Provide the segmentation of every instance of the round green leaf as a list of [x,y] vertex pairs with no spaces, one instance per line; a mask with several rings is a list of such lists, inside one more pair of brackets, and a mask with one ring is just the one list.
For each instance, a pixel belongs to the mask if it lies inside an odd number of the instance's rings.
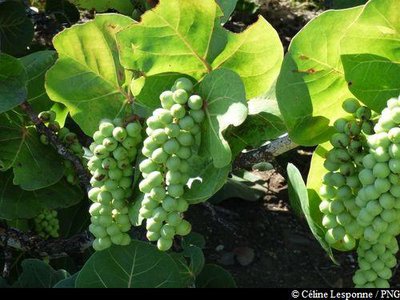
[[196,287],[201,288],[236,288],[236,284],[231,274],[227,271],[221,267],[213,264],[207,264],[199,275],[196,280]]
[[81,25],[75,25],[63,31],[55,37],[53,43],[59,55],[57,62],[47,73],[46,82],[46,89],[50,98],[54,101],[63,103],[69,110],[73,118],[87,135],[92,135],[97,128],[101,118],[114,118],[121,115],[127,110],[132,99],[129,89],[129,83],[131,79],[131,74],[123,69],[119,62],[118,51],[115,41],[115,34],[125,27],[133,23],[132,19],[121,15],[113,14],[96,15],[96,19]]
[[285,57],[276,87],[279,106],[289,131],[290,136],[295,143],[302,145],[315,145],[328,139],[332,132],[331,124],[344,113],[341,108],[341,104],[346,98],[353,97],[348,89],[340,59],[341,52],[340,41],[345,36],[352,24],[362,11],[361,6],[351,9],[325,12],[306,25],[294,38]]
[[34,28],[31,21],[26,14],[25,7],[22,3],[15,1],[8,1],[0,3],[0,52],[4,52],[13,55],[20,55],[26,52],[27,48],[31,42],[34,34]]
[[0,53],[0,113],[5,112],[15,107],[21,103],[26,100],[27,94],[27,75],[25,70],[22,64],[15,58],[11,56],[4,54]]
[[182,287],[180,271],[175,262],[167,253],[159,251],[158,249],[149,243],[133,240],[129,246],[113,246],[105,250],[94,253],[82,268],[76,280],[76,287],[81,288],[173,288]]
[[231,125],[236,127],[242,124],[245,120],[248,112],[245,92],[243,84],[239,76],[235,73],[229,70],[224,69],[220,69],[212,72],[204,78],[199,87],[199,93],[205,101],[205,105],[206,119],[203,123],[202,146],[202,153],[208,152],[212,157],[215,168],[222,168],[230,164],[232,160],[232,154],[228,143],[223,136],[223,132]]

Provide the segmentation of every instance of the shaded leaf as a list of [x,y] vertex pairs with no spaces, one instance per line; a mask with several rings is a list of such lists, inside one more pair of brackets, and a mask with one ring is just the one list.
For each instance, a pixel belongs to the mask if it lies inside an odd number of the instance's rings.
[[70,1],[81,8],[88,9],[90,9],[88,10],[94,9],[98,12],[104,12],[108,10],[109,9],[114,9],[124,14],[129,15],[132,13],[134,7],[132,3],[132,1],[128,0],[68,0]]
[[58,282],[63,279],[67,278],[69,275],[67,271],[63,270],[59,270],[55,271],[52,267],[43,261],[38,259],[25,259],[22,264],[23,271],[18,279],[14,284],[13,287],[20,288],[50,288],[54,286]]
[[[27,94],[27,86],[26,88],[27,75],[25,70],[21,63],[15,58],[11,56],[4,54],[0,53],[0,113],[2,113],[12,109],[26,100]],[[1,13],[1,3],[0,5],[0,15]]]
[[[15,1],[8,1],[0,3],[0,52],[4,52],[13,55],[21,55],[27,51],[27,47],[31,42],[34,35],[34,28],[31,21],[26,14],[25,7],[22,3]],[[3,64],[0,61],[0,66]]]
[[236,288],[236,284],[231,274],[227,271],[221,267],[213,264],[205,264],[203,271],[199,275],[196,280],[196,287],[201,288]]
[[182,287],[181,276],[178,268],[174,260],[167,254],[160,251],[152,245],[144,242],[133,240],[129,246],[115,246],[99,252],[94,253],[81,270],[76,280],[76,287],[80,288],[84,287],[97,288],[119,288],[126,287],[130,288],[171,287]]
[[216,0],[220,7],[223,12],[223,17],[221,17],[221,22],[222,24],[226,23],[229,19],[235,8],[237,1],[238,0]]
[[73,205],[80,201],[82,197],[82,192],[64,181],[60,181],[55,185],[42,189],[30,192],[21,189],[13,184],[13,176],[12,172],[8,171],[6,172],[0,172],[0,218],[9,220],[21,218],[31,218],[39,214],[44,208],[55,209],[68,207]]
[[77,204],[61,210],[58,213],[58,217],[60,225],[59,234],[63,237],[67,238],[82,232],[87,229],[90,223],[89,205],[86,201],[82,201]]
[[123,114],[128,108],[131,97],[129,91],[129,83],[131,79],[131,74],[123,69],[119,62],[118,51],[115,41],[115,35],[123,28],[133,23],[132,19],[121,15],[113,14],[96,15],[96,19],[81,25],[75,25],[63,31],[54,38],[53,43],[59,55],[57,62],[46,74],[46,89],[50,98],[54,101],[63,103],[69,110],[73,118],[87,135],[92,135],[97,128],[100,120],[104,118],[114,118]]
[[192,245],[185,247],[183,251],[183,255],[189,259],[189,268],[194,277],[198,275],[202,270],[204,266],[205,262],[205,258],[203,252],[199,247]]
[[198,233],[192,231],[189,235],[182,237],[182,241],[181,244],[183,248],[186,248],[192,245],[202,249],[205,247],[206,243],[204,236]]
[[324,240],[325,232],[322,226],[322,214],[319,210],[319,202],[315,201],[314,195],[309,192],[303,180],[299,171],[293,164],[289,163],[287,169],[288,178],[293,189],[292,196],[295,196],[297,200],[295,201],[299,201],[303,213],[306,219],[310,229],[312,233],[316,239],[327,253],[332,260],[335,261],[333,255],[332,250],[328,243]]
[[61,280],[54,285],[53,288],[75,288],[75,285],[76,279],[79,274],[79,272],[76,273],[66,278]]
[[205,101],[205,105],[206,119],[203,123],[202,134],[202,145],[201,154],[209,153],[213,159],[214,166],[218,168],[222,168],[230,164],[232,160],[232,153],[228,143],[223,136],[223,132],[231,125],[236,127],[243,123],[247,116],[247,106],[245,93],[243,84],[239,76],[233,72],[225,69],[220,69],[212,72],[204,78],[199,87],[199,93]]

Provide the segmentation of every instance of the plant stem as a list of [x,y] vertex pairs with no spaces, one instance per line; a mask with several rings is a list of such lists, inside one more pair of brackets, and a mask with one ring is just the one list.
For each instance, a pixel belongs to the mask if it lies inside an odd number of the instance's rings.
[[90,178],[88,173],[86,169],[83,165],[79,157],[70,152],[67,148],[58,138],[53,131],[48,128],[40,119],[37,114],[29,103],[26,101],[19,105],[23,111],[27,114],[36,127],[38,132],[45,135],[48,139],[50,144],[56,149],[58,154],[62,156],[63,158],[72,162],[78,176],[81,186],[87,191],[91,190],[90,182]]
[[251,170],[254,165],[261,162],[266,162],[273,161],[275,157],[276,157],[297,147],[298,145],[291,140],[287,134],[285,134],[277,139],[272,141],[267,144],[255,149],[246,152],[242,152],[235,160],[233,164],[233,169],[246,169]]

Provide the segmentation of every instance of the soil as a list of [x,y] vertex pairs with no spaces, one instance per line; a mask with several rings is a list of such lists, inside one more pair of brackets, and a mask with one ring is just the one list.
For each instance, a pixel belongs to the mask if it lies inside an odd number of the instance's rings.
[[[270,288],[274,287],[285,288],[330,288],[353,287],[352,277],[357,267],[357,260],[355,251],[349,252],[333,252],[339,265],[334,264],[313,236],[304,218],[298,215],[291,209],[286,181],[286,174],[282,171],[273,170],[265,172],[257,172],[265,181],[264,186],[269,190],[261,200],[254,202],[250,202],[243,199],[229,199],[214,207],[218,221],[207,208],[198,205],[191,208],[189,218],[195,230],[206,237],[206,247],[205,251],[206,261],[217,263],[231,272],[239,287],[252,288]],[[309,164],[311,157],[312,149],[299,148],[287,153],[278,163],[283,167],[289,162],[296,165],[305,176],[308,172]],[[397,270],[392,279],[391,287],[400,287],[398,280],[399,273]]]

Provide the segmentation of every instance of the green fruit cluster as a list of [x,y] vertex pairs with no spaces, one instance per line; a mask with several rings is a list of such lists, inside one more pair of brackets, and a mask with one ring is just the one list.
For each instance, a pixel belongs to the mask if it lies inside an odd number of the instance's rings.
[[146,122],[147,126],[146,130],[147,136],[143,143],[142,153],[146,158],[139,165],[143,178],[139,185],[139,190],[145,194],[139,213],[146,220],[147,238],[151,241],[157,241],[158,250],[165,251],[172,247],[174,235],[187,235],[191,230],[191,224],[183,219],[183,214],[188,208],[190,204],[182,197],[186,185],[189,179],[189,166],[188,161],[197,150],[200,143],[201,133],[200,125],[206,116],[203,110],[203,100],[200,96],[191,93],[193,89],[193,83],[188,78],[178,78],[171,90],[164,91],[160,96],[162,108],[156,109]]
[[56,238],[59,237],[59,222],[57,216],[57,212],[58,211],[45,209],[38,215],[33,219],[35,231],[42,237],[46,239],[50,237]]
[[[82,164],[86,164],[84,157],[83,159],[84,152],[83,148],[78,139],[76,134],[70,131],[68,128],[64,127],[60,128],[59,122],[55,121],[56,117],[56,112],[50,110],[41,112],[38,116],[44,124],[56,134],[58,138],[67,148],[70,152],[74,154],[81,159]],[[78,184],[78,179],[72,162],[68,160],[64,160],[64,175],[68,183],[74,185]],[[49,143],[47,136],[42,134],[40,137],[41,142],[46,145],[50,144]]]
[[389,287],[388,281],[392,276],[392,269],[396,264],[395,254],[398,250],[398,245],[395,237],[400,233],[400,112],[400,99],[393,98],[389,100],[378,121],[374,128],[375,134],[367,137],[369,149],[369,154],[363,158],[363,169],[358,174],[362,187],[357,194],[356,203],[359,210],[357,221],[363,228],[362,236],[360,241],[358,262],[360,267],[353,279],[357,287]]
[[359,172],[363,167],[363,159],[368,152],[368,147],[366,139],[366,135],[373,133],[373,123],[371,120],[371,110],[364,106],[360,106],[357,100],[353,99],[349,99],[343,102],[343,109],[350,114],[347,118],[340,118],[333,124],[337,132],[331,136],[330,142],[333,147],[326,155],[324,166],[328,171],[323,178],[323,184],[320,190],[320,195],[322,199],[319,207],[323,215],[322,223],[326,230],[325,239],[330,245],[340,244],[344,249],[351,250],[356,246],[356,240],[362,236],[362,227],[357,221],[359,210],[356,197],[362,185],[358,177]]
[[127,232],[131,229],[131,225],[128,215],[128,204],[127,200],[132,194],[133,175],[134,173],[133,165],[137,154],[137,147],[142,141],[141,132],[142,128],[139,122],[131,122],[125,125],[122,119],[117,119],[113,120],[102,120],[99,126],[99,130],[95,132],[93,136],[94,140],[90,147],[93,155],[88,162],[87,166],[92,175],[91,182],[92,189],[88,192],[89,199],[94,202],[91,206],[89,210],[91,217],[91,224],[88,229],[95,237],[93,244],[93,248],[97,251],[103,250],[109,247],[113,244],[122,245],[126,245],[130,243],[131,239]]

